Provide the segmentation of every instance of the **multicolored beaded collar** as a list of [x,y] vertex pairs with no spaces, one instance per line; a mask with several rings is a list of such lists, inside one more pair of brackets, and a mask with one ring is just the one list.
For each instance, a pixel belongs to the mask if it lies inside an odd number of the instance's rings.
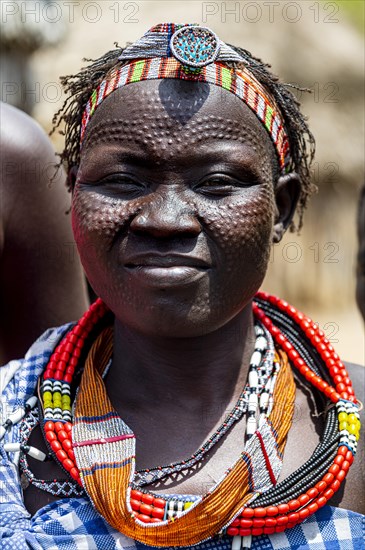
[[[214,32],[207,28],[192,24],[184,25],[168,23],[154,26],[140,39],[125,49],[119,59],[124,64],[114,71],[110,77],[103,81],[93,93],[86,106],[82,118],[80,143],[82,143],[88,122],[102,101],[114,91],[131,83],[152,79],[178,79],[205,82],[219,86],[234,94],[250,107],[267,130],[276,149],[281,170],[285,172],[289,170],[290,163],[289,144],[283,119],[274,100],[245,65],[245,59],[234,50],[219,39]],[[241,64],[240,68],[228,68],[226,62]]]
[[[322,393],[327,400],[326,425],[322,439],[310,459],[286,479],[278,483],[273,463],[260,425],[251,441],[262,448],[261,464],[266,464],[266,478],[271,480],[271,487],[252,498],[242,484],[238,484],[243,496],[236,502],[233,497],[238,483],[229,483],[237,473],[237,464],[242,470],[239,475],[245,475],[247,448],[241,456],[242,460],[229,470],[219,486],[225,495],[217,517],[204,514],[206,525],[196,518],[204,502],[212,513],[215,506],[209,506],[211,493],[193,502],[158,497],[151,492],[138,491],[132,484],[111,492],[106,502],[104,493],[110,485],[110,477],[125,469],[123,484],[129,478],[134,458],[134,435],[110,407],[102,386],[100,374],[108,363],[112,348],[111,332],[104,338],[108,310],[99,299],[57,347],[47,366],[40,384],[40,402],[43,412],[42,427],[51,452],[73,479],[84,487],[98,509],[111,525],[139,541],[155,546],[183,546],[195,544],[223,530],[233,537],[243,537],[284,531],[298,524],[327,503],[339,488],[353,462],[360,431],[358,408],[351,383],[343,364],[322,332],[315,323],[284,301],[260,292],[256,297],[253,309],[255,316],[270,333],[283,359],[286,355],[303,377]],[[92,348],[84,365],[88,375],[82,379],[87,386],[80,389],[75,410],[74,426],[70,423],[71,415],[70,399],[71,383],[91,342]],[[281,366],[281,379],[275,384],[274,405],[276,401],[276,415],[283,412],[290,399],[286,393],[291,384],[284,359]],[[279,437],[284,437],[280,432],[290,419],[269,419]],[[197,520],[188,523],[188,516]],[[112,462],[105,461],[106,454]]]

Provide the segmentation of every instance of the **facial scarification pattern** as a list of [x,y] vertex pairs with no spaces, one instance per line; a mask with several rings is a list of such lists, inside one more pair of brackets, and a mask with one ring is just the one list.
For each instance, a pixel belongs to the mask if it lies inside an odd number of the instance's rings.
[[[186,82],[172,81],[166,80],[156,84],[156,90],[141,89],[143,85],[133,84],[129,86],[133,94],[133,88],[138,85],[138,97],[144,105],[143,112],[139,104],[129,105],[125,118],[116,119],[104,115],[100,122],[100,116],[94,118],[88,127],[85,136],[83,149],[96,141],[101,142],[118,141],[121,136],[125,139],[129,139],[141,146],[147,146],[158,155],[160,150],[165,151],[174,143],[187,144],[187,138],[192,146],[210,139],[224,140],[229,139],[245,143],[249,137],[251,147],[256,151],[260,145],[266,145],[272,155],[273,166],[277,170],[275,149],[265,129],[261,127],[252,112],[249,117],[252,123],[256,128],[256,133],[248,132],[239,122],[239,114],[243,103],[237,98],[233,96],[229,99],[232,115],[238,114],[238,117],[226,117],[213,114],[202,116],[195,109],[196,103],[201,108],[208,99],[206,87],[210,85]],[[120,95],[126,96],[125,89],[113,93],[102,103],[103,111],[108,111],[120,103]],[[220,106],[226,105],[228,92],[217,87],[210,87],[214,92],[218,113]],[[168,154],[173,156],[173,149]],[[160,113],[162,104],[164,112]],[[202,101],[201,93],[205,97]],[[165,90],[162,94],[161,88]]]
[[[146,331],[173,331],[173,326],[185,335],[208,332],[224,324],[244,307],[261,284],[268,262],[274,213],[273,146],[265,131],[247,107],[240,102],[238,106],[230,93],[223,103],[220,93],[209,97],[199,112],[193,112],[189,120],[178,118],[185,105],[179,94],[181,83],[172,87],[172,100],[161,99],[156,82],[149,82],[150,90],[143,89],[147,83],[139,85],[138,94],[131,94],[134,84],[113,94],[100,107],[90,123],[82,149],[81,162],[73,199],[73,222],[76,239],[86,272],[96,292],[122,321]],[[124,258],[128,249],[201,254],[212,261],[213,267],[196,283],[179,287],[142,288],[124,270]],[[200,192],[194,186],[210,173],[224,172],[233,165],[234,178],[246,180],[245,170],[254,175],[257,183],[234,187],[233,193],[216,196]],[[148,163],[128,164],[128,172],[145,185],[133,195],[119,193],[117,182],[111,187],[100,182],[109,175],[125,171],[121,151],[133,154],[143,152]],[[197,162],[196,155],[208,153],[218,143],[216,160]],[[228,114],[239,109],[241,124]],[[164,225],[163,238],[153,232]],[[163,319],[155,314],[163,311]]]

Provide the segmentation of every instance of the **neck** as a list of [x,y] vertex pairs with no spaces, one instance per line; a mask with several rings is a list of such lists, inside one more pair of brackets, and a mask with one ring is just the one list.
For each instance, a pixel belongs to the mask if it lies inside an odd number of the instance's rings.
[[210,334],[192,338],[169,338],[150,337],[135,331],[115,320],[113,364],[106,379],[107,390],[115,408],[120,410],[137,407],[145,408],[153,406],[175,408],[188,408],[192,413],[220,406],[224,409],[242,391],[247,375],[250,358],[254,348],[255,338],[251,303],[242,312],[224,326]]

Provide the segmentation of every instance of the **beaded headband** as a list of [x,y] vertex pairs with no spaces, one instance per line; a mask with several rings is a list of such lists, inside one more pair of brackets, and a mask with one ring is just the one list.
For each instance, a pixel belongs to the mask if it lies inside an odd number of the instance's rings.
[[192,24],[185,25],[169,23],[154,26],[138,40],[126,48],[117,60],[129,62],[116,70],[94,90],[85,108],[82,119],[80,143],[82,143],[88,122],[101,102],[114,91],[128,84],[145,80],[168,78],[204,82],[219,86],[234,94],[250,107],[267,130],[278,154],[280,168],[285,172],[289,170],[290,161],[289,142],[282,116],[273,98],[246,67],[232,69],[224,65],[228,62],[245,63],[245,59],[230,47],[219,39],[214,32],[207,28]]

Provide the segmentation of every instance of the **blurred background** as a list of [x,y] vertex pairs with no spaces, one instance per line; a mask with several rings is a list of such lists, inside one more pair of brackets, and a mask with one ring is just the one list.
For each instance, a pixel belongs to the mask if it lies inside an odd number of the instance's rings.
[[[96,58],[113,47],[115,41],[121,45],[135,40],[157,22],[196,22],[210,27],[226,42],[246,48],[272,66],[272,70],[288,83],[295,83],[313,90],[311,94],[296,92],[317,141],[317,151],[313,171],[313,179],[320,192],[312,198],[304,218],[304,226],[300,234],[288,233],[279,245],[274,246],[264,289],[285,298],[318,322],[341,356],[348,361],[364,364],[364,338],[363,323],[355,301],[356,255],[357,251],[356,220],[359,191],[364,182],[364,2],[346,0],[333,2],[308,0],[290,1],[269,0],[233,2],[207,1],[87,1],[15,1],[1,0],[1,88],[2,100],[25,109],[49,132],[53,115],[60,107],[64,99],[58,80],[59,76],[77,72],[83,64],[81,58]],[[62,149],[62,136],[55,134],[52,139],[58,152]]]

